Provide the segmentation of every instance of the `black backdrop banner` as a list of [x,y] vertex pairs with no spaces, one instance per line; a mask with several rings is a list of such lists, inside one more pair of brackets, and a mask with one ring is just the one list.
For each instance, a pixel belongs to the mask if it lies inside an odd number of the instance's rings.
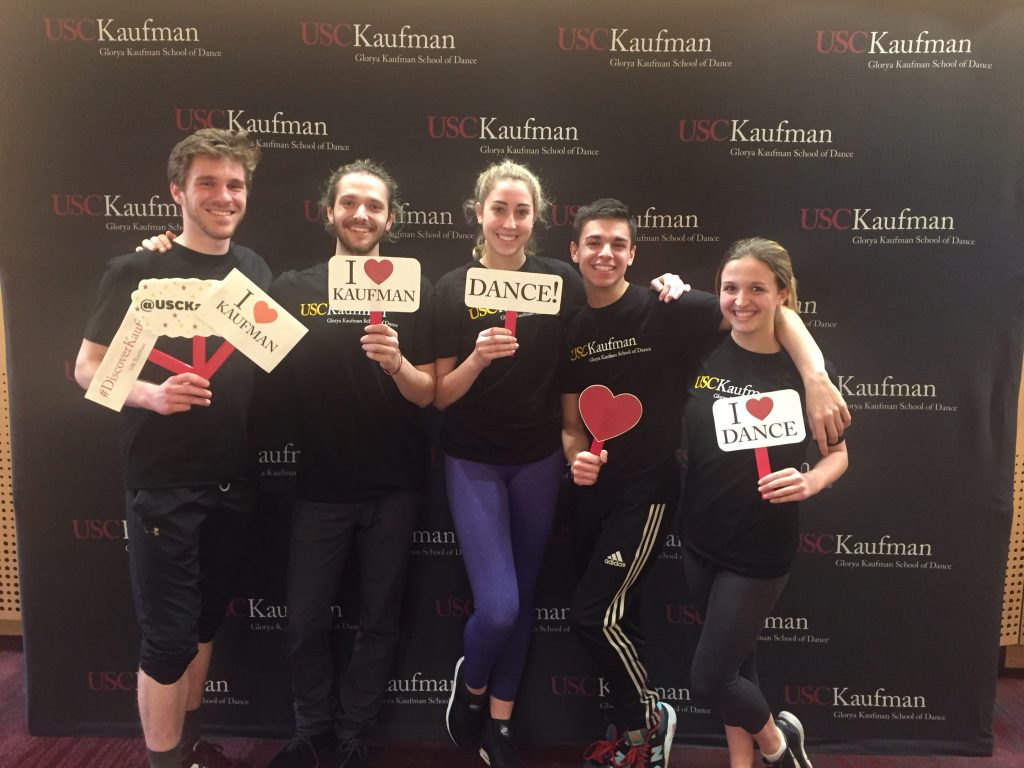
[[[771,236],[791,249],[800,279],[803,318],[839,371],[841,389],[855,414],[851,469],[836,487],[805,505],[800,562],[762,638],[763,684],[772,706],[797,712],[817,749],[983,754],[990,752],[1001,592],[1011,512],[1014,417],[1022,348],[1022,10],[1019,2],[796,2],[580,3],[254,2],[234,4],[48,1],[5,10],[0,26],[3,208],[0,262],[7,326],[30,730],[36,734],[137,732],[134,693],[138,638],[130,603],[115,416],[85,400],[72,377],[73,361],[104,262],[154,231],[180,227],[163,170],[171,145],[203,126],[249,129],[265,151],[238,239],[264,255],[275,272],[312,265],[334,253],[315,208],[319,190],[332,168],[361,156],[383,160],[401,183],[404,204],[398,241],[386,253],[417,258],[432,281],[467,258],[474,233],[460,213],[477,171],[503,156],[527,163],[543,177],[556,204],[540,242],[543,254],[565,259],[575,207],[599,196],[620,196],[637,214],[636,282],[670,269],[706,290],[725,245],[740,236]],[[283,589],[290,481],[302,445],[287,437],[259,448],[263,482],[260,532],[219,641],[206,694],[206,721],[225,733],[286,735],[292,727],[282,628],[287,623]],[[401,649],[382,720],[384,738],[441,741],[448,680],[471,602],[436,463],[414,540]],[[605,685],[568,632],[570,528],[560,521],[552,535],[539,593],[534,642],[517,711],[520,733],[530,743],[582,742],[599,730]],[[690,695],[688,664],[700,627],[678,563],[679,536],[671,533],[645,604],[652,681],[680,712],[680,740],[720,744],[720,726]],[[356,600],[343,588],[333,609],[340,644],[352,643]]]

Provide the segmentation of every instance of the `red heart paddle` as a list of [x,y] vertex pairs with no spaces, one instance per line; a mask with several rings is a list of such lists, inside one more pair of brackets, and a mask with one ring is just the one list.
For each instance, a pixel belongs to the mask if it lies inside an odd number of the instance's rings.
[[621,435],[633,428],[640,420],[642,413],[642,404],[636,396],[626,393],[615,395],[604,385],[591,385],[581,392],[579,403],[580,415],[593,437],[590,453],[599,453],[605,441]]

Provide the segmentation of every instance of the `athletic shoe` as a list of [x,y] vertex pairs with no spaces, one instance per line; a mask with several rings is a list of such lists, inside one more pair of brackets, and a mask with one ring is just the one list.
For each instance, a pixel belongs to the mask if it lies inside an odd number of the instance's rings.
[[486,713],[484,706],[487,698],[485,694],[473,696],[465,686],[463,668],[464,656],[456,662],[449,703],[446,712],[446,725],[449,734],[455,744],[463,748],[473,748],[479,743]]
[[649,730],[646,742],[638,746],[633,746],[621,739],[616,749],[621,753],[626,748],[619,765],[631,768],[668,768],[671,746],[675,731],[676,723],[676,716],[674,708],[663,702],[658,703],[659,720],[657,725]]
[[182,768],[252,768],[251,764],[238,760],[232,759],[224,755],[222,746],[199,740],[183,758],[181,764]]
[[584,754],[583,768],[601,768],[618,765],[617,752],[617,730],[614,724],[609,724],[605,738],[594,742],[588,747]]
[[267,768],[320,768],[322,755],[334,745],[334,736],[329,732],[312,736],[298,734],[289,741],[268,763]]
[[484,762],[493,768],[521,768],[521,763],[512,736],[508,721],[499,721],[489,720],[484,728],[479,753]]
[[342,758],[337,768],[367,768],[371,765],[368,747],[363,739],[358,736],[353,736],[343,741],[337,746]]
[[775,720],[776,725],[786,738],[788,749],[792,754],[795,768],[812,768],[812,765],[806,753],[804,744],[805,740],[803,727],[797,716],[784,711],[779,713]]

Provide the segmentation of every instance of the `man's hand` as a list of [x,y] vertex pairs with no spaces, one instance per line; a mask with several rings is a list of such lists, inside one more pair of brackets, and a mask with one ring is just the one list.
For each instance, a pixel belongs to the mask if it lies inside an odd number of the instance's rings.
[[172,375],[160,385],[151,384],[141,405],[162,415],[168,415],[188,411],[194,406],[208,407],[211,403],[212,393],[209,388],[210,382],[197,374],[190,372]]
[[388,325],[382,323],[365,326],[366,334],[360,340],[362,347],[368,358],[379,363],[386,373],[393,374],[398,371],[402,363],[402,358],[397,331]]
[[650,281],[651,290],[659,294],[659,301],[667,303],[678,299],[682,294],[691,290],[691,286],[683,281],[680,276],[670,273],[666,273]]
[[846,427],[850,426],[852,419],[844,399],[825,372],[804,381],[806,401],[806,410],[813,438],[817,443],[820,453],[823,457],[829,453],[829,445],[836,445]]
[[152,237],[144,239],[140,245],[135,248],[136,252],[147,250],[165,253],[171,249],[173,241],[177,235],[168,229],[165,233],[156,235]]

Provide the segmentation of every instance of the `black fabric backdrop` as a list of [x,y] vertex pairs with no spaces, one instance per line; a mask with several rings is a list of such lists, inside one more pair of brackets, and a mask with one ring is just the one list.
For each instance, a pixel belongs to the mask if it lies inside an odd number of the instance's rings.
[[[989,753],[1003,575],[1010,517],[1014,409],[1021,361],[1021,9],[1018,3],[903,2],[475,3],[252,2],[226,7],[194,2],[49,2],[5,10],[0,30],[2,109],[2,279],[6,312],[30,728],[34,734],[134,732],[137,635],[130,605],[114,415],[84,400],[70,373],[103,263],[155,230],[177,227],[163,170],[169,148],[187,132],[205,125],[251,128],[266,150],[238,239],[264,255],[276,273],[327,259],[334,247],[315,217],[319,188],[333,167],[361,156],[384,160],[401,183],[407,214],[389,254],[418,257],[431,280],[467,259],[473,232],[459,211],[479,169],[506,155],[540,172],[555,200],[551,226],[539,236],[544,255],[566,258],[573,207],[605,194],[623,198],[639,216],[637,281],[669,268],[705,289],[728,242],[754,233],[776,238],[791,249],[800,279],[803,318],[837,368],[856,421],[850,439],[851,469],[836,487],[804,506],[802,556],[762,642],[763,685],[771,702],[802,717],[814,748],[976,754]],[[260,534],[219,642],[207,694],[206,720],[228,733],[284,735],[292,728],[283,643],[287,499],[298,443],[261,446],[264,481]],[[441,740],[443,704],[470,600],[436,464],[413,548],[403,641],[381,727],[388,739]],[[560,522],[552,536],[540,588],[533,648],[516,713],[523,739],[535,742],[581,742],[598,732],[604,685],[567,631],[570,529]],[[678,564],[679,539],[672,534],[646,602],[652,679],[680,714],[680,739],[702,743],[718,739],[719,725],[689,696],[688,661],[700,627]],[[335,612],[338,637],[351,643],[355,602],[343,589]]]

